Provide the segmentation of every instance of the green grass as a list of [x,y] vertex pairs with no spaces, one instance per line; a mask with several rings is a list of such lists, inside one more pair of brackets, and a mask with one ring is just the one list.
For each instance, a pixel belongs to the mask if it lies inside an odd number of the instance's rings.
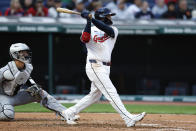
[[[166,114],[196,114],[196,106],[184,105],[146,105],[129,104],[125,105],[128,110],[129,111],[133,113],[145,112],[153,114],[159,114],[157,113]],[[93,104],[93,105],[84,110],[83,112],[88,113],[114,113],[115,111],[110,104]],[[47,109],[41,106],[37,103],[31,103],[33,104],[29,104],[15,107],[15,111],[18,112],[52,112]],[[69,107],[73,105],[74,104],[63,104],[64,106]]]

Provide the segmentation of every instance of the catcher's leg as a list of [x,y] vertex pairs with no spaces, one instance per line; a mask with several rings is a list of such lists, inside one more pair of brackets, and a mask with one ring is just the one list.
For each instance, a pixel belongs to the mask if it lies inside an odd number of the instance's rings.
[[0,104],[0,121],[4,121],[13,120],[14,119],[15,111],[14,113],[14,108],[11,104],[10,100],[13,99],[9,96],[4,95],[0,95],[0,101],[1,99]]
[[84,97],[78,102],[73,106],[68,109],[71,110],[74,114],[78,114],[80,112],[84,109],[91,105],[92,104],[96,102],[101,98],[102,94],[100,90],[95,86],[94,82],[92,82],[91,85],[91,90],[89,94]]
[[[42,105],[48,109],[57,112],[55,113],[60,113],[67,108],[64,107],[64,106],[59,103],[58,102],[54,97],[50,95],[45,91],[40,88],[38,91],[37,88],[28,89],[28,88],[30,87],[22,87],[22,89],[18,92],[16,96],[15,95],[13,100],[12,98],[12,102],[14,106],[22,105],[33,102],[40,102],[41,104]],[[40,91],[37,93],[35,92]],[[29,91],[30,91],[32,92],[28,92]],[[27,88],[28,90],[27,92],[27,90]],[[35,94],[37,95],[34,95]]]
[[[42,90],[40,93],[41,98],[42,98],[40,102],[43,106],[55,112],[59,115],[60,115],[62,120],[67,120],[66,116],[67,115],[63,112],[68,109],[65,107],[56,100],[53,96],[49,95],[46,91]],[[74,115],[73,118],[73,120],[79,119],[80,116],[76,115]],[[71,121],[70,121],[70,123],[75,123]]]
[[42,92],[40,94],[42,99],[41,100],[41,104],[45,107],[53,111],[54,111],[60,115],[61,115],[62,111],[66,110],[66,107],[65,107],[56,100],[53,96],[49,95],[46,91],[42,90]]

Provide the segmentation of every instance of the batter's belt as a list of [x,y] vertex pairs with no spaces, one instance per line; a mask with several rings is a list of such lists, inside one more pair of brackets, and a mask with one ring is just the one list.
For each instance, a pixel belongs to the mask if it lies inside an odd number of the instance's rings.
[[[111,66],[111,62],[101,62],[102,64],[107,66]],[[90,59],[89,62],[92,63],[98,63],[98,61],[94,59]]]

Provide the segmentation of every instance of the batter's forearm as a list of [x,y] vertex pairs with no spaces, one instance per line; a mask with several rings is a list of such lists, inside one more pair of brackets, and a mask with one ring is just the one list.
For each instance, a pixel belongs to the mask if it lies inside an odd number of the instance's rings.
[[87,24],[86,24],[83,34],[82,32],[81,40],[82,42],[87,43],[90,41],[91,37],[90,38],[91,34],[91,20],[87,20]]
[[87,20],[87,23],[85,27],[84,32],[86,32],[90,34],[91,32],[91,20]]
[[97,20],[93,18],[92,17],[92,22],[96,27],[105,32],[105,33],[113,38],[115,37],[115,34],[113,28],[103,22],[99,20]]

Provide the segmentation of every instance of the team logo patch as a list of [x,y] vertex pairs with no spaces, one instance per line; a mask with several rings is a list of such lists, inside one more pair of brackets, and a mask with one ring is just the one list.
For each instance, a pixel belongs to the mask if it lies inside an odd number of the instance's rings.
[[99,37],[97,36],[99,35],[95,35],[93,38],[93,41],[97,43],[98,42],[102,43],[111,37],[106,34],[103,35],[105,36]]

